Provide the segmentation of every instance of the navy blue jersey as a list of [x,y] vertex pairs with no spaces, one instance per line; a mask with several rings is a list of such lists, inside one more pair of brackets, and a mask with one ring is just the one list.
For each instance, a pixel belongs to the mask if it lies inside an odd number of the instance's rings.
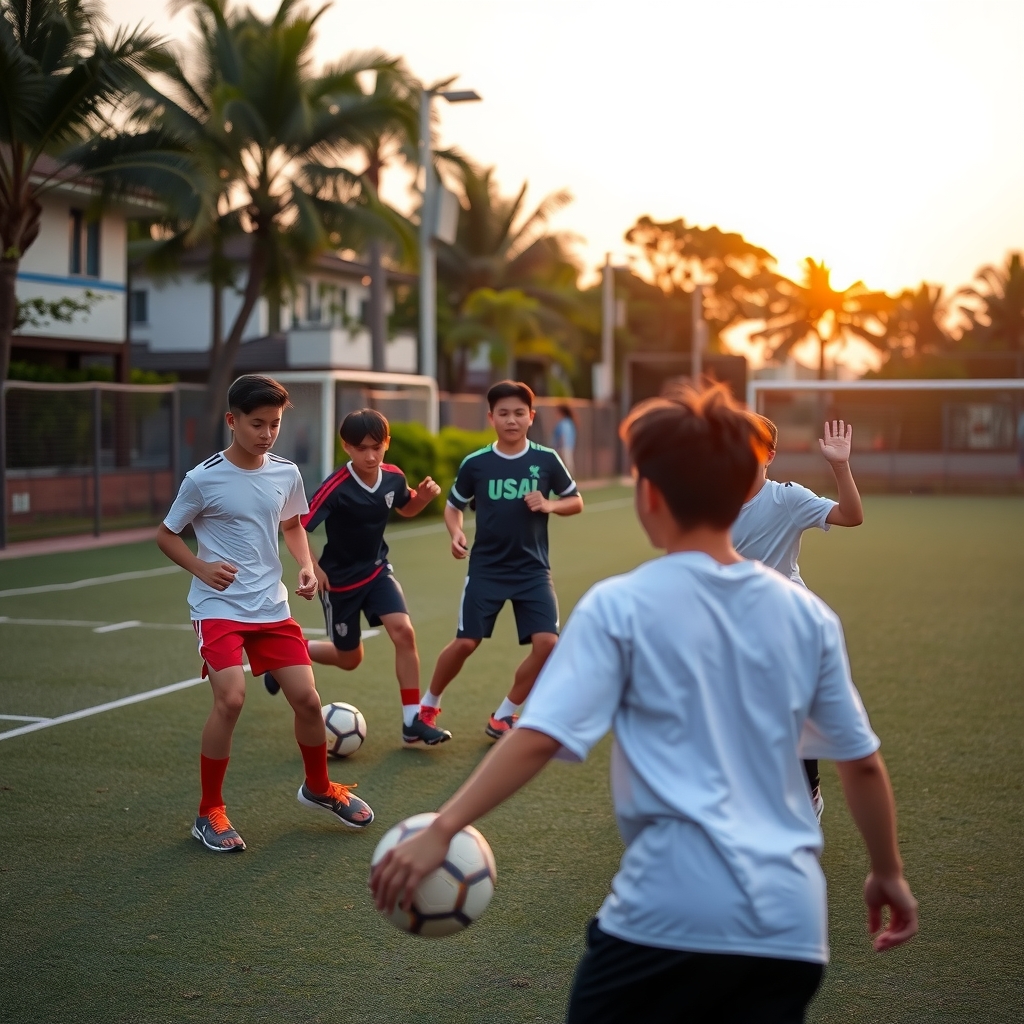
[[476,534],[470,557],[469,574],[494,578],[513,579],[550,572],[548,549],[548,514],[531,511],[524,499],[528,492],[539,491],[546,497],[553,493],[561,497],[574,496],[578,488],[555,450],[530,441],[522,453],[512,457],[501,455],[494,444],[471,454],[462,462],[448,498],[450,504],[461,511],[475,497]]
[[372,488],[362,482],[349,462],[326,480],[311,499],[309,513],[303,516],[301,522],[308,532],[324,522],[328,540],[318,560],[332,588],[349,588],[371,581],[387,565],[388,547],[383,538],[391,508],[402,509],[416,493],[408,487],[403,471],[391,464],[380,464],[377,483]]

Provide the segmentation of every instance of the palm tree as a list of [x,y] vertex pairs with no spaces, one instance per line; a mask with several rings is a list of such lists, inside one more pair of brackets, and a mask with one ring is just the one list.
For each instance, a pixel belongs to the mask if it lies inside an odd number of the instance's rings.
[[[198,39],[188,55],[170,71],[164,89],[151,88],[138,115],[153,126],[148,146],[163,146],[169,163],[152,165],[147,181],[153,186],[179,182],[170,192],[157,188],[173,207],[166,234],[153,240],[151,260],[166,259],[198,245],[210,246],[216,254],[233,235],[245,235],[248,250],[240,308],[223,341],[211,348],[206,415],[197,443],[201,450],[211,450],[217,439],[226,391],[244,330],[262,294],[276,302],[295,287],[297,276],[321,252],[342,247],[361,249],[370,236],[389,227],[404,240],[402,221],[379,204],[375,191],[341,162],[407,115],[408,107],[389,95],[365,95],[358,82],[362,72],[391,73],[398,63],[381,53],[356,53],[316,73],[311,65],[315,26],[326,7],[309,14],[292,0],[282,0],[275,14],[265,20],[249,8],[235,8],[229,0],[183,0],[191,10]],[[223,274],[213,267],[210,274],[225,285]],[[181,173],[172,159],[184,161]]]
[[767,342],[770,359],[785,355],[802,342],[812,338],[818,342],[818,379],[825,379],[826,349],[844,344],[851,337],[857,337],[876,347],[883,345],[884,319],[892,308],[893,300],[883,292],[871,292],[859,281],[841,291],[831,287],[830,270],[824,263],[808,258],[804,261],[804,279],[801,285],[782,277],[778,279],[763,308],[750,310],[765,319],[765,328],[751,336]]
[[896,297],[892,308],[886,317],[884,340],[887,345],[901,355],[911,358],[926,353],[934,354],[947,349],[951,340],[944,326],[947,315],[947,304],[943,296],[943,286],[922,282],[916,290],[906,289]]
[[85,169],[74,162],[79,144],[98,134],[118,135],[115,123],[123,113],[126,99],[138,88],[146,72],[166,67],[166,59],[156,36],[145,30],[117,30],[109,39],[99,33],[103,7],[94,0],[1,0],[0,5],[0,382],[7,377],[17,307],[16,282],[20,262],[39,234],[43,197],[55,188],[87,177]]
[[972,335],[984,348],[1013,352],[1016,356],[1016,377],[1024,376],[1024,266],[1020,252],[1013,252],[1008,255],[1005,266],[1001,268],[987,265],[978,270],[975,276],[981,286],[963,288],[960,293],[981,303],[981,310],[970,306],[960,308],[969,320]]

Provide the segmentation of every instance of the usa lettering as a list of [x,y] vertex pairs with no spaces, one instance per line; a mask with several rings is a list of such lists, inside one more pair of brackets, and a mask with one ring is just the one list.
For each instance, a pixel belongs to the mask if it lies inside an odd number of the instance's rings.
[[507,478],[509,479],[492,479],[488,481],[488,495],[491,500],[510,499],[518,499],[533,491],[538,489],[538,480],[529,478],[517,479]]

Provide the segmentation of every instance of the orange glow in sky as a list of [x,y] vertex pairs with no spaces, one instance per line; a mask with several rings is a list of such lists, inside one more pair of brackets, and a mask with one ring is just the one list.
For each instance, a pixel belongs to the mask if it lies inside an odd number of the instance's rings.
[[[566,186],[576,197],[555,224],[580,236],[579,253],[589,267],[628,255],[621,236],[641,213],[736,230],[777,256],[782,272],[796,274],[805,255],[826,260],[839,287],[861,278],[871,287],[895,290],[927,280],[955,288],[969,282],[976,268],[1024,245],[1024,134],[1019,125],[1019,99],[1024,93],[1024,3],[977,0],[858,2],[689,2],[534,0],[337,0],[320,22],[318,56],[327,61],[348,50],[376,47],[405,56],[414,72],[426,82],[459,73],[458,87],[477,89],[485,102],[441,107],[442,141],[497,169],[506,192],[529,180],[532,199]],[[182,38],[188,21],[148,2],[143,15],[164,31]],[[107,0],[113,21],[138,21],[138,0]],[[252,0],[261,12],[277,8],[274,0]]]

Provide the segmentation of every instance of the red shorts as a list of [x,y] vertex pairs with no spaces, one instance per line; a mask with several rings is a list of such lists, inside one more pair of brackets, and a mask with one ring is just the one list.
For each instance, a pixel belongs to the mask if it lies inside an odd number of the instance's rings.
[[204,661],[202,676],[206,677],[208,668],[218,672],[230,667],[243,665],[243,649],[248,658],[252,674],[256,677],[282,667],[312,664],[300,625],[292,618],[276,622],[266,623],[246,623],[223,619],[192,620],[197,635],[199,652]]

